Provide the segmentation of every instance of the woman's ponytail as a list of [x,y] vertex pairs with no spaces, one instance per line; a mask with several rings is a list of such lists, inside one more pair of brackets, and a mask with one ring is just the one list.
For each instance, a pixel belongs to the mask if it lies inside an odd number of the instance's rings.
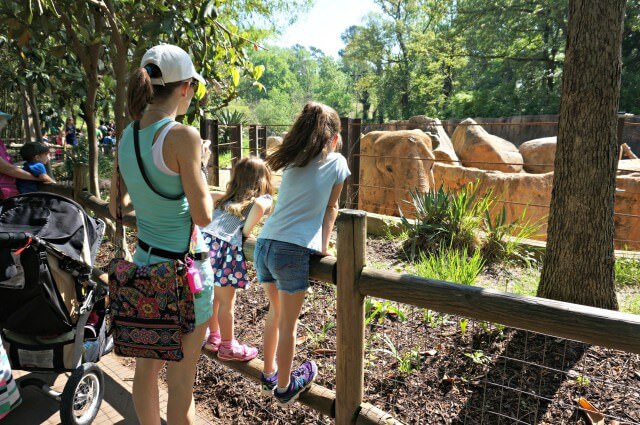
[[128,112],[132,119],[137,120],[141,119],[143,112],[148,104],[153,100],[153,88],[150,76],[146,68],[137,68],[130,77],[128,88]]

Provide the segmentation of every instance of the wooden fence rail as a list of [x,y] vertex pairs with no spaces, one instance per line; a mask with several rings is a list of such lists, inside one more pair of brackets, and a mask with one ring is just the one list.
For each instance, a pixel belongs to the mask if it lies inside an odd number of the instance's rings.
[[[310,269],[311,278],[337,284],[336,392],[315,384],[299,399],[302,403],[330,417],[335,417],[336,424],[392,424],[398,422],[379,408],[363,402],[364,346],[364,300],[367,295],[425,308],[444,313],[465,316],[476,320],[495,322],[506,326],[565,338],[634,353],[640,353],[640,316],[568,303],[422,278],[412,275],[376,270],[365,266],[366,215],[363,211],[342,210],[338,219],[338,257],[313,257]],[[75,201],[102,219],[109,219],[107,204],[83,191],[75,191]],[[221,363],[258,382],[263,361],[256,359],[246,363]],[[46,185],[46,190],[67,196],[74,196],[73,187],[57,185]],[[243,246],[248,258],[252,261],[256,239],[248,239]],[[126,226],[135,227],[135,215],[129,213],[124,219]]]

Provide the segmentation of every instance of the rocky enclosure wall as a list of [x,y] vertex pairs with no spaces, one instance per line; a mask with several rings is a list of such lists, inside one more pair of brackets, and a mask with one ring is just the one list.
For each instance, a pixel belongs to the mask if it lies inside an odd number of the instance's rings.
[[[358,193],[359,197],[358,208],[381,214],[399,216],[401,212],[411,218],[413,211],[409,190],[425,191],[442,185],[450,190],[455,191],[472,182],[479,181],[479,193],[483,194],[491,190],[499,200],[494,207],[495,214],[505,205],[508,221],[514,221],[524,215],[526,221],[540,224],[540,239],[546,239],[546,230],[553,179],[553,172],[535,174],[524,171],[516,172],[506,172],[483,169],[477,166],[463,166],[458,162],[450,163],[444,162],[449,155],[438,150],[437,134],[428,135],[419,130],[397,132],[378,131],[362,136],[360,144],[361,154]],[[617,249],[640,250],[640,160],[623,160],[618,168],[629,170],[618,174],[615,210],[615,244]],[[465,156],[456,151],[461,159]]]

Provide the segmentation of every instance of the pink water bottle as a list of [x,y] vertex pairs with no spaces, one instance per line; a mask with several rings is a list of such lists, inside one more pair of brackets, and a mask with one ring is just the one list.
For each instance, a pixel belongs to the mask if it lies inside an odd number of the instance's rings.
[[201,278],[200,273],[196,264],[190,257],[187,261],[187,279],[190,289],[193,294],[196,294],[202,291],[203,289],[202,279]]

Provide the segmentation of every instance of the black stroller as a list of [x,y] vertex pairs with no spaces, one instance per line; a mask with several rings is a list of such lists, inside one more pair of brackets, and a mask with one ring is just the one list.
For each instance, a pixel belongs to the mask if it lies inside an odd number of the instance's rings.
[[107,287],[91,278],[94,261],[104,233],[104,222],[91,217],[74,201],[58,195],[37,192],[13,197],[3,201],[0,210],[0,331],[12,368],[18,370],[59,373],[71,372],[62,393],[54,391],[43,380],[33,379],[22,380],[21,386],[36,384],[48,395],[60,402],[60,415],[62,424],[90,424],[98,413],[104,393],[103,373],[95,363],[112,348],[112,339],[107,336],[105,318]]

